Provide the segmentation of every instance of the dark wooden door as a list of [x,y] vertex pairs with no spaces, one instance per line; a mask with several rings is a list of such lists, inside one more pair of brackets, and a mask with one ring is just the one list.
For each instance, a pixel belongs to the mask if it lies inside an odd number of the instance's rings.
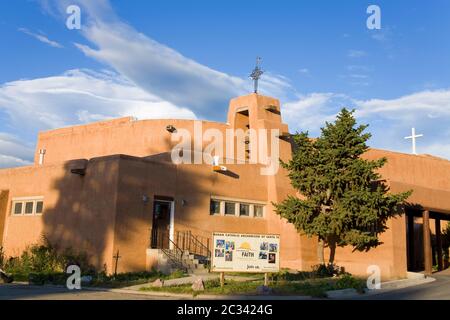
[[171,202],[165,201],[160,201],[156,200],[154,203],[153,210],[152,238],[152,248],[167,249],[169,248],[170,217],[171,207]]

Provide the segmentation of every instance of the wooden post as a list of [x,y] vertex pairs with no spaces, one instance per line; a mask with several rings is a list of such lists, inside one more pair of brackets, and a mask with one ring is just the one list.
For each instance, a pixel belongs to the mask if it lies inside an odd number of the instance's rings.
[[119,252],[119,250],[118,250],[116,255],[112,257],[115,259],[115,264],[114,277],[118,276],[117,275],[118,261],[120,257]]
[[266,288],[269,284],[268,273],[265,273],[264,276],[264,286],[266,286]]
[[429,216],[430,212],[428,210],[424,210],[426,211],[423,211],[423,241],[424,259],[425,271],[425,275],[431,275],[432,273],[432,253],[431,242],[430,229]]
[[443,260],[442,247],[441,230],[441,226],[440,219],[438,218],[435,219],[436,240],[437,262],[438,268],[439,271],[443,270]]
[[221,288],[225,287],[224,286],[225,280],[225,274],[226,273],[222,272],[220,274],[220,280]]
[[188,234],[188,250],[191,251],[191,232],[189,229]]
[[408,244],[409,264],[409,269],[410,271],[414,271],[416,270],[415,251],[415,240],[414,215],[409,213],[408,218]]

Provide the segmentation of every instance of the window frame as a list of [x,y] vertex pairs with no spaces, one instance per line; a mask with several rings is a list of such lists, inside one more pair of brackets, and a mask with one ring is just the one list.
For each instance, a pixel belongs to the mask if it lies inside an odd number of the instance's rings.
[[[222,211],[221,208],[222,204],[221,206],[221,201],[213,198],[211,198],[210,201],[210,215],[212,216],[216,216],[221,215]],[[212,212],[212,204],[213,202],[217,202],[219,206],[219,212]]]
[[[42,215],[44,211],[44,200],[42,199],[40,200],[35,200],[35,203],[34,214],[38,216]],[[41,202],[42,204],[42,208],[40,212],[37,212],[37,206],[38,202]]]
[[[10,215],[13,217],[25,217],[40,216],[43,214],[44,208],[44,197],[42,196],[38,196],[36,197],[18,197],[12,198],[11,202],[11,206]],[[37,204],[38,202],[42,202],[42,211],[41,213],[37,213]],[[28,203],[32,203],[31,213],[26,213],[26,208]],[[21,204],[21,209],[20,213],[16,213],[16,206],[17,204]]]
[[[209,215],[212,216],[233,217],[242,218],[246,218],[265,219],[265,210],[267,203],[263,201],[242,199],[233,198],[217,196],[210,196],[210,206]],[[213,214],[211,212],[211,201],[216,201],[220,203],[220,214],[217,213]],[[228,213],[230,214],[225,214],[226,203],[234,204],[234,214]],[[249,208],[249,215],[241,215],[241,205],[247,205]],[[255,206],[262,207],[262,216],[254,216],[255,210]]]
[[[236,216],[236,212],[237,202],[226,200],[228,201],[224,201],[224,212],[223,210],[224,216]],[[234,212],[231,214],[226,212],[226,208],[227,204],[233,205],[234,207]]]
[[[265,206],[260,204],[254,204],[253,207],[253,217],[257,219],[260,219],[265,218]],[[261,207],[262,211],[262,215],[261,216],[257,216],[256,213],[255,207]]]
[[[18,216],[23,215],[24,210],[24,206],[22,201],[13,201],[12,204],[12,215],[14,216]],[[16,213],[16,207],[19,203],[20,205],[20,213]]]
[[[250,217],[251,215],[251,208],[252,204],[248,203],[240,202],[239,205],[239,213],[238,211],[239,217]],[[245,215],[241,213],[241,207],[243,206],[247,206],[248,208],[248,215]]]

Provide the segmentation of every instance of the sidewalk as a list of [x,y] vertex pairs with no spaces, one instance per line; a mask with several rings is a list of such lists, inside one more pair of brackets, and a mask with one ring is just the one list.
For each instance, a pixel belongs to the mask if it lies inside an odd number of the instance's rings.
[[394,280],[381,283],[381,289],[365,289],[363,294],[357,292],[353,289],[348,289],[331,291],[327,292],[329,299],[343,299],[350,300],[355,298],[375,296],[375,295],[387,293],[400,289],[417,286],[433,282],[437,279],[418,273],[414,273],[408,272],[408,278],[406,279]]

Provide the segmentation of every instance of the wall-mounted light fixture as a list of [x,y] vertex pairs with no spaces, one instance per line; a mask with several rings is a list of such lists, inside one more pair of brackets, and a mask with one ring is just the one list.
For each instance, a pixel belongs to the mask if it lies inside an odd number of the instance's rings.
[[177,131],[175,127],[172,125],[167,125],[166,128],[167,131],[171,133],[173,133]]
[[143,195],[142,198],[142,200],[145,204],[149,202],[149,197],[147,195]]
[[220,156],[214,156],[213,159],[213,171],[218,172],[222,172],[227,171],[227,168],[225,166],[221,166],[219,163]]

